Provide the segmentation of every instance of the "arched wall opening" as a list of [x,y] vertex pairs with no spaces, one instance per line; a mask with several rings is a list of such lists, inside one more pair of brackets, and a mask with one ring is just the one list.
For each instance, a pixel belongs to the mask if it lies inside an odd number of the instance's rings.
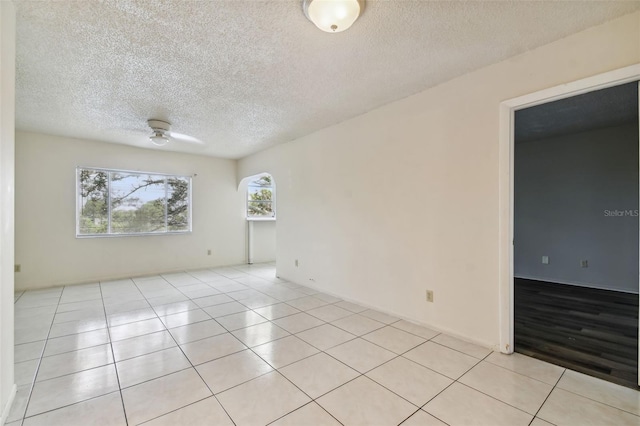
[[243,178],[238,185],[238,191],[245,194],[245,204],[244,213],[246,221],[245,243],[246,251],[246,262],[250,264],[276,262],[276,219],[277,215],[276,186],[273,176],[266,172],[264,172]]

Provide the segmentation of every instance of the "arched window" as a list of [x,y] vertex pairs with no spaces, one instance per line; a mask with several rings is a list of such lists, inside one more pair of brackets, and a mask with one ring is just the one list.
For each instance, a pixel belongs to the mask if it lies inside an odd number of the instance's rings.
[[247,185],[247,219],[275,219],[276,210],[275,205],[275,187],[272,176],[268,174],[263,174],[254,177]]

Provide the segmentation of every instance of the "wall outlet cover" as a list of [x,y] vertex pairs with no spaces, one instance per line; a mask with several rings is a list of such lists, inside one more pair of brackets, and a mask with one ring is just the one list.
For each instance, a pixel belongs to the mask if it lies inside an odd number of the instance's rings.
[[434,295],[432,290],[426,290],[426,301],[429,302],[433,302],[434,300]]

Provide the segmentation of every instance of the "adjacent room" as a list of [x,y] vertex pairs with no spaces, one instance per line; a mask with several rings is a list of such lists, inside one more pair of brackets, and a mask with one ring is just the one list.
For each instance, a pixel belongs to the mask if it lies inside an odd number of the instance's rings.
[[515,209],[514,226],[515,323],[516,351],[617,383],[638,388],[638,290],[639,254],[638,201],[640,176],[638,166],[638,82],[635,81],[516,111],[515,119],[514,188]]
[[[380,425],[637,425],[640,421],[638,362],[638,81],[640,77],[640,1],[390,1],[374,0],[184,1],[111,0],[99,1],[0,1],[0,425]],[[611,308],[600,313],[590,303]]]

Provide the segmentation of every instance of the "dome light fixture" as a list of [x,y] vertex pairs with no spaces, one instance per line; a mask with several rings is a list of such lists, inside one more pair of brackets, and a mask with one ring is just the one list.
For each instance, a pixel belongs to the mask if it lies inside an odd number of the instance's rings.
[[149,138],[152,143],[157,146],[162,146],[166,145],[169,141],[170,123],[162,120],[152,119],[148,120],[148,124],[152,131],[152,134]]
[[153,132],[155,133],[151,136],[149,138],[152,143],[157,146],[163,146],[167,144],[169,142],[169,138],[165,135],[160,132]]
[[323,31],[331,33],[341,32],[349,28],[357,19],[364,10],[364,0],[303,0],[303,9],[305,16],[319,28]]

